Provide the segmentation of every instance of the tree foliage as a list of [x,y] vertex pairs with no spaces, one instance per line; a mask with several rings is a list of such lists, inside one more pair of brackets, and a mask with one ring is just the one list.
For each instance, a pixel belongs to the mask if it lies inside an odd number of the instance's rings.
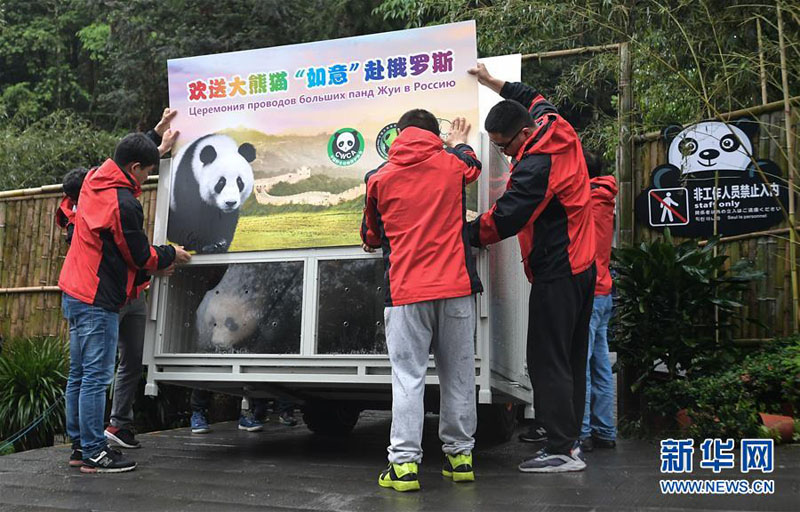
[[[539,52],[630,41],[633,56],[635,116],[639,132],[660,129],[670,123],[688,123],[713,116],[718,113],[761,104],[758,36],[755,20],[761,20],[763,35],[761,40],[770,102],[782,99],[775,3],[742,1],[694,0],[669,1],[665,0],[388,0],[375,10],[387,18],[405,20],[409,26],[473,19],[477,22],[479,52],[481,56]],[[556,102],[589,145],[605,149],[606,157],[612,157],[616,140],[616,116],[619,64],[618,57],[610,52],[591,55],[539,61],[530,59],[523,67],[523,80],[534,85]],[[790,95],[798,95],[800,91],[800,7],[793,2],[779,2],[782,6],[789,57]]]
[[[633,52],[635,116],[640,131],[659,129],[669,123],[686,123],[761,102],[756,21],[760,20],[769,101],[782,99],[775,4],[737,0],[371,0],[299,0],[292,2],[277,0],[0,0],[0,133],[0,139],[6,142],[56,111],[70,111],[94,129],[118,137],[128,131],[152,127],[167,102],[167,59],[329,39],[467,19],[476,19],[480,56],[538,52],[629,41]],[[539,61],[527,60],[523,67],[523,78],[556,102],[588,146],[600,149],[612,160],[615,149],[619,60],[613,52]],[[790,96],[800,95],[800,4],[781,0],[786,35]],[[52,167],[62,173],[68,169],[56,161],[39,159],[33,168]],[[4,145],[0,149],[0,173],[7,174],[15,162],[4,157]],[[52,182],[51,175],[28,176],[27,185]],[[43,137],[59,140],[58,132],[41,133]],[[92,153],[84,148],[67,148],[65,152]],[[24,186],[5,179],[3,187]]]
[[115,134],[99,130],[81,117],[69,111],[57,111],[44,117],[25,128],[11,126],[0,130],[0,190],[31,187],[59,183],[67,171],[76,167],[88,167],[99,165],[107,158],[111,157],[118,138]]
[[[282,1],[278,0],[36,0],[0,0],[0,189],[57,183],[66,171],[78,164],[92,165],[111,154],[113,141],[128,131],[153,127],[167,103],[167,59],[283,45],[384,31],[402,27],[402,23],[371,14],[379,0],[347,0],[336,2],[317,0]],[[79,162],[80,154],[88,159]]]

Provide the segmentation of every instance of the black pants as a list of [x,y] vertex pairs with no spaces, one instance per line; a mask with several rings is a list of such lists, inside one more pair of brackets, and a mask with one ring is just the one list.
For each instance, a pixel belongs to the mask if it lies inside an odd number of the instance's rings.
[[589,323],[592,311],[596,274],[596,269],[594,265],[577,275],[546,282],[534,282],[529,300],[529,320],[527,346],[527,362],[534,390],[534,405],[537,419],[547,430],[547,448],[549,452],[567,454],[579,436],[585,405],[587,352]]

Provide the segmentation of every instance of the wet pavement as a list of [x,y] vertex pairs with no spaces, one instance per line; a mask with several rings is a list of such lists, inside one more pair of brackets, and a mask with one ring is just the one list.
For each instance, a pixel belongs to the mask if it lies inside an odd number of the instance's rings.
[[252,510],[413,511],[443,510],[464,511],[560,511],[687,510],[750,511],[800,511],[800,444],[776,447],[774,473],[741,475],[738,470],[725,470],[716,477],[711,471],[696,470],[689,478],[774,479],[774,495],[722,495],[688,496],[662,495],[659,488],[660,466],[658,442],[621,440],[615,450],[597,450],[587,455],[588,469],[581,473],[536,475],[519,473],[515,466],[539,446],[511,441],[505,444],[475,447],[476,483],[456,484],[440,476],[442,458],[436,433],[437,416],[427,415],[425,430],[425,457],[420,472],[421,492],[400,493],[377,486],[377,475],[384,466],[390,421],[388,412],[365,411],[352,434],[344,439],[314,436],[302,425],[287,428],[272,419],[259,434],[239,431],[235,422],[214,424],[212,433],[193,436],[188,428],[140,435],[143,448],[126,452],[140,464],[135,472],[110,475],[86,475],[68,467],[69,446],[58,446],[0,457],[0,511],[64,510],[155,511],[248,511]]

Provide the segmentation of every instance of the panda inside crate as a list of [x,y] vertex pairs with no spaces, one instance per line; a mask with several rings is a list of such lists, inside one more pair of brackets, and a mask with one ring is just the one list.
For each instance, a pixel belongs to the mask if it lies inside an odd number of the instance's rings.
[[[170,280],[169,305],[167,312],[164,351],[170,353],[238,353],[283,354],[299,353],[303,273],[303,262],[271,262],[267,263],[192,266],[179,268]],[[326,261],[320,263],[320,281],[318,319],[317,354],[386,354],[383,320],[382,262],[377,259],[364,260]]]

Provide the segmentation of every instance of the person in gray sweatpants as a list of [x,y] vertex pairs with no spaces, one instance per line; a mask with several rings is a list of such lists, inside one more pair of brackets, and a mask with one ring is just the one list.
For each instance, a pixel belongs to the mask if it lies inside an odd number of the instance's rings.
[[454,456],[463,453],[471,453],[474,446],[473,435],[477,427],[475,388],[475,355],[474,342],[476,319],[475,296],[469,296],[428,301],[385,308],[385,320],[387,344],[392,370],[392,385],[393,389],[391,443],[388,449],[390,462],[398,464],[421,461],[422,455],[421,443],[424,417],[423,396],[430,349],[432,348],[440,385],[440,401],[439,436],[443,444],[443,453]]
[[439,432],[445,458],[442,474],[456,482],[474,481],[472,452],[477,421],[475,394],[475,351],[476,305],[474,295],[483,290],[466,236],[466,185],[479,177],[480,165],[473,150],[466,143],[469,126],[464,118],[455,118],[445,148],[440,137],[438,120],[432,113],[417,109],[405,113],[397,123],[400,132],[390,148],[388,162],[366,176],[367,191],[361,233],[363,250],[370,252],[381,246],[384,259],[386,287],[385,312],[386,339],[392,370],[392,420],[388,467],[379,476],[378,485],[400,491],[419,490],[418,465],[422,460],[422,442],[425,380],[432,348],[439,380],[440,400]]

